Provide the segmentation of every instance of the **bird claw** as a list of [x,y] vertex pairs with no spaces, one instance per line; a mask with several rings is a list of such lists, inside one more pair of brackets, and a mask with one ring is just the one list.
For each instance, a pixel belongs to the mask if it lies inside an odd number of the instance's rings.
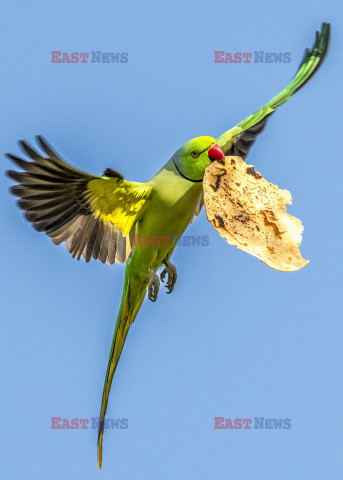
[[158,275],[152,270],[150,270],[149,274],[150,280],[148,286],[148,299],[154,303],[157,299],[160,286],[160,281]]
[[[164,262],[165,267],[161,273],[160,276],[162,282],[164,282],[168,290],[167,293],[169,294],[173,291],[177,278],[177,271],[175,266],[168,261],[166,259]],[[167,281],[165,281],[165,278],[167,274]]]

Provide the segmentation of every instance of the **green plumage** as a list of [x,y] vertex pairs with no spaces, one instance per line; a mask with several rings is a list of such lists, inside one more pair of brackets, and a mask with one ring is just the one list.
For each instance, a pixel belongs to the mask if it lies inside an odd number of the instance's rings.
[[[82,257],[87,261],[93,258],[110,264],[127,262],[122,299],[115,327],[105,380],[101,405],[98,441],[98,464],[100,469],[102,462],[102,446],[104,423],[111,385],[130,325],[135,319],[147,292],[150,299],[156,301],[159,283],[156,272],[164,265],[165,269],[161,276],[162,281],[168,274],[167,286],[170,294],[176,279],[176,268],[169,262],[175,246],[170,240],[183,234],[190,222],[201,211],[203,190],[202,180],[206,169],[213,160],[224,158],[224,154],[245,157],[258,134],[263,130],[267,118],[307,82],[318,69],[326,55],[329,43],[330,29],[329,24],[323,24],[321,33],[317,32],[315,43],[311,51],[306,50],[304,58],[294,78],[284,90],[256,112],[235,127],[221,135],[216,141],[213,137],[198,137],[186,143],[172,156],[154,178],[145,184],[127,181],[121,174],[110,168],[106,169],[102,177],[87,174],[69,165],[58,156],[42,137],[37,137],[44,154],[40,154],[25,142],[20,142],[20,146],[31,161],[26,161],[9,153],[8,157],[23,171],[9,171],[8,175],[18,183],[12,187],[12,193],[19,197],[18,206],[25,211],[25,216],[38,231],[43,231],[52,238],[55,244],[65,243],[72,256],[78,259]],[[169,242],[152,245],[133,245],[134,236],[145,238],[169,238]]]
[[221,135],[217,140],[218,145],[222,148],[225,153],[239,140],[242,133],[247,131],[257,124],[266,120],[277,108],[290,99],[292,95],[302,88],[310,79],[318,69],[324,60],[328,51],[330,39],[330,24],[323,23],[321,32],[316,32],[316,39],[312,50],[306,49],[305,54],[296,74],[288,86],[266,104],[235,127]]

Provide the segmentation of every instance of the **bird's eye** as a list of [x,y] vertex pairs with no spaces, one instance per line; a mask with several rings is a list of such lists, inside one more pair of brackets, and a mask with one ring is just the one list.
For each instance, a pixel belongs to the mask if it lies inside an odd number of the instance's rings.
[[192,150],[191,155],[193,158],[198,158],[200,154],[198,152],[194,151],[193,152]]

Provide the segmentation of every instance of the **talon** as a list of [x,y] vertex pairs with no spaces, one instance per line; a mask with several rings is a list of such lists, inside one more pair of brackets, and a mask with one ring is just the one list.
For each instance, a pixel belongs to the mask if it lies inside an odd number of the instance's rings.
[[[176,267],[167,260],[165,260],[164,263],[165,267],[161,273],[160,276],[162,282],[164,282],[167,288],[167,293],[169,294],[173,291],[177,278],[177,272]],[[167,274],[167,280],[165,283],[165,278]]]
[[167,273],[167,269],[166,268],[161,272],[160,277],[161,281],[164,282],[165,277]]
[[157,299],[160,285],[160,281],[158,275],[152,270],[150,270],[149,274],[150,280],[148,286],[148,299],[154,303]]

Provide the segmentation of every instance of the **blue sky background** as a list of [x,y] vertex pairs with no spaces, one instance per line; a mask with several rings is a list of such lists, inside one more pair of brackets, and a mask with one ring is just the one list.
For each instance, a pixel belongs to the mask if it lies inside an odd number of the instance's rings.
[[[129,334],[110,395],[108,418],[129,418],[129,429],[105,432],[103,472],[96,470],[96,430],[52,431],[50,417],[97,417],[115,318],[121,295],[124,267],[74,261],[63,247],[56,248],[48,237],[38,233],[24,220],[8,190],[11,182],[1,174],[2,257],[1,264],[1,444],[0,476],[9,480],[24,477],[38,479],[181,479],[342,479],[342,186],[342,3],[316,0],[278,2],[170,1],[118,1],[7,2],[1,6],[1,125],[0,152],[19,153],[16,141],[22,138],[34,143],[35,134],[43,134],[71,164],[97,175],[110,165],[134,181],[147,181],[183,143],[198,135],[219,136],[277,94],[294,75],[305,48],[313,45],[315,31],[324,20],[332,23],[332,46],[324,66],[305,88],[275,114],[247,159],[270,181],[290,190],[295,204],[288,210],[302,220],[305,228],[301,253],[311,264],[297,273],[276,272],[249,255],[227,245],[207,221],[204,212],[188,230],[189,235],[209,235],[210,246],[201,248],[178,247],[173,258],[180,274],[173,294],[169,296],[162,291],[156,304],[146,301]],[[252,418],[256,416],[293,419],[291,430],[218,431],[213,429],[215,416]],[[213,50],[291,52],[291,64],[213,64]],[[128,64],[52,64],[50,51],[129,52]],[[10,165],[2,159],[2,172]]]

